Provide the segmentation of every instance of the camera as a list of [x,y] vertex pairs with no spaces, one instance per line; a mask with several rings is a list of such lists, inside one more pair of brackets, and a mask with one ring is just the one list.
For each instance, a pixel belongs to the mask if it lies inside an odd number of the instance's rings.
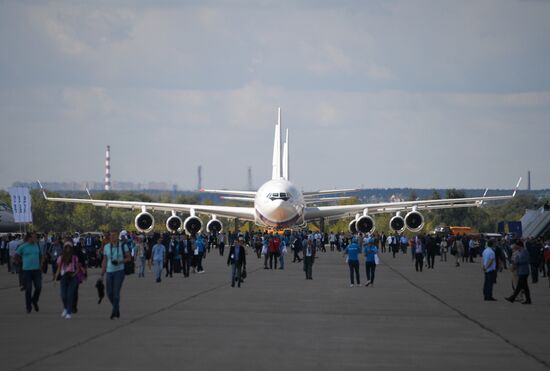
[[118,265],[119,263],[119,261],[115,259],[116,260],[112,260],[111,263],[114,265]]

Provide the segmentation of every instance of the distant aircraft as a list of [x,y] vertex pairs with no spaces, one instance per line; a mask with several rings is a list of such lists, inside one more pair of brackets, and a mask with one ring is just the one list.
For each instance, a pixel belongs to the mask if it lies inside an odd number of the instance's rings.
[[[360,232],[369,233],[375,229],[375,221],[372,215],[387,213],[396,213],[391,219],[389,225],[392,230],[400,233],[407,229],[413,232],[418,232],[423,228],[424,218],[420,211],[427,210],[451,208],[478,207],[487,201],[507,200],[514,197],[521,181],[520,177],[513,194],[505,196],[486,196],[487,192],[481,197],[475,197],[455,199],[423,200],[401,202],[327,206],[315,206],[320,203],[341,199],[350,198],[345,196],[326,197],[324,196],[344,194],[355,189],[324,190],[311,192],[302,192],[290,182],[289,169],[289,136],[287,128],[285,142],[281,144],[281,111],[279,107],[274,140],[272,168],[272,178],[261,186],[257,191],[245,191],[204,189],[200,191],[220,194],[226,199],[249,202],[253,207],[178,204],[132,201],[100,200],[93,199],[88,192],[90,199],[59,198],[49,198],[39,182],[45,199],[51,201],[90,204],[96,206],[138,209],[142,211],[135,217],[135,226],[138,231],[146,233],[152,231],[155,223],[154,217],[149,211],[167,211],[173,214],[166,220],[166,228],[173,233],[184,230],[189,234],[199,233],[203,228],[203,223],[197,214],[205,214],[211,218],[205,228],[210,232],[220,232],[224,227],[218,217],[237,218],[247,221],[252,221],[258,226],[277,230],[303,228],[309,222],[325,218],[332,219],[354,217],[348,226],[352,233]],[[176,214],[180,211],[191,215],[183,220]]]
[[0,201],[0,232],[16,232],[19,230],[19,226],[14,222],[14,218],[12,209],[5,203]]

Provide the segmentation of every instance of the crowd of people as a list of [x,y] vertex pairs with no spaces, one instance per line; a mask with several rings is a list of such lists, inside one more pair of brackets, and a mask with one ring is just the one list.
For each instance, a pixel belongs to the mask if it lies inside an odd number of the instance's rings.
[[246,278],[246,257],[248,251],[262,261],[264,269],[285,269],[285,257],[291,255],[293,263],[302,263],[306,280],[313,280],[313,266],[319,253],[336,252],[344,256],[349,269],[350,287],[361,285],[360,255],[364,261],[366,286],[374,286],[376,268],[380,260],[379,253],[394,257],[409,254],[417,272],[422,272],[424,268],[434,269],[437,255],[441,263],[450,260],[457,267],[466,263],[474,263],[480,258],[484,274],[483,295],[485,301],[494,301],[492,288],[499,272],[508,269],[512,272],[513,292],[506,300],[513,302],[519,299],[525,304],[531,304],[528,276],[536,284],[540,273],[550,281],[550,244],[540,239],[491,239],[483,235],[469,236],[416,235],[409,238],[405,235],[380,233],[366,234],[327,233],[304,231],[280,232],[211,233],[192,236],[184,234],[157,234],[146,235],[121,231],[105,235],[93,234],[64,236],[29,233],[25,235],[5,235],[0,240],[0,265],[7,265],[8,271],[18,275],[19,286],[25,293],[26,312],[39,311],[39,301],[42,285],[42,275],[50,271],[54,284],[58,283],[63,307],[62,317],[69,319],[78,311],[78,287],[87,278],[89,268],[101,268],[101,275],[96,284],[99,296],[105,289],[112,306],[111,319],[120,318],[120,292],[126,275],[137,272],[138,278],[144,278],[147,266],[152,271],[155,282],[160,283],[165,278],[180,274],[186,278],[194,273],[201,274],[205,272],[203,264],[206,254],[216,251],[224,257],[226,244],[230,246],[227,256],[227,265],[231,267],[231,286],[239,288]]

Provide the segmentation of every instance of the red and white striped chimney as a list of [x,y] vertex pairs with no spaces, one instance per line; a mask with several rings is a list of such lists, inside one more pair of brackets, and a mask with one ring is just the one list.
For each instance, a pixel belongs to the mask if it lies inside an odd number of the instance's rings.
[[105,191],[110,191],[111,189],[111,182],[110,163],[110,147],[108,144],[106,150],[105,170]]

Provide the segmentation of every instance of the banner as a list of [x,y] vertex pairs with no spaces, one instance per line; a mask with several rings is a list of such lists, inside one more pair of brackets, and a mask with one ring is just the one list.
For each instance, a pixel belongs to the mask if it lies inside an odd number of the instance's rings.
[[13,187],[8,190],[11,198],[14,220],[17,223],[32,223],[32,202],[29,190],[28,188],[18,187]]

